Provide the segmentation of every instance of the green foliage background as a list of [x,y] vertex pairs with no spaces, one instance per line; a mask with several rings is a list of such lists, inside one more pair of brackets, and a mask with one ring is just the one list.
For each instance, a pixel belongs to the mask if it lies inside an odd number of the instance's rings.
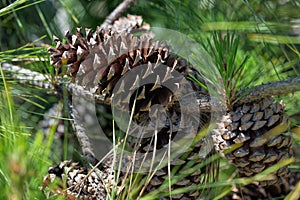
[[[154,27],[163,27],[173,29],[186,34],[203,45],[214,58],[220,69],[226,64],[228,68],[234,69],[241,67],[243,72],[232,74],[232,78],[224,72],[223,76],[225,85],[228,85],[227,92],[229,96],[242,89],[263,83],[300,76],[300,11],[300,0],[282,0],[270,1],[260,0],[246,1],[226,0],[222,1],[206,0],[152,0],[138,0],[126,13],[141,15],[145,21]],[[45,198],[38,188],[42,181],[42,177],[53,162],[72,157],[74,149],[61,144],[55,144],[53,138],[55,127],[52,127],[47,135],[41,134],[41,129],[37,124],[43,118],[43,114],[57,101],[56,97],[43,90],[26,85],[21,85],[12,80],[9,75],[1,71],[0,94],[1,103],[0,110],[1,117],[0,132],[0,199],[41,199]],[[101,24],[105,18],[121,1],[115,0],[45,0],[38,1],[30,0],[0,0],[0,62],[10,62],[37,71],[54,76],[55,72],[44,59],[48,59],[47,48],[46,44],[52,44],[53,35],[63,39],[65,30],[74,31],[76,27],[89,27],[95,30],[96,26]],[[300,125],[300,95],[298,91],[293,94],[280,97],[287,105],[286,111],[291,116],[292,126],[296,127]],[[234,45],[229,41],[224,45],[210,45],[217,44],[216,39],[227,35],[234,34],[239,40],[238,44]],[[225,180],[229,177],[233,170],[230,166],[223,164],[223,173],[220,177]],[[296,148],[300,146],[299,133],[294,135]],[[299,169],[299,158],[292,167]],[[29,62],[28,58],[36,59],[36,62]],[[53,152],[58,146],[63,149]],[[228,191],[228,184],[223,191]],[[229,84],[229,80],[235,84]]]

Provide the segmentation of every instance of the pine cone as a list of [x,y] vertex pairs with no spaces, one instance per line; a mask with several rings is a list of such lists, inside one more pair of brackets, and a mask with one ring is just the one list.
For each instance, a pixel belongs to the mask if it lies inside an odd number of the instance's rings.
[[[224,150],[229,148],[235,144],[240,145],[238,148],[230,152],[225,155],[239,170],[240,175],[248,177],[259,173],[283,159],[291,158],[293,154],[291,148],[292,138],[284,134],[288,128],[288,118],[286,114],[284,114],[284,105],[282,102],[274,103],[274,98],[270,97],[261,100],[234,106],[232,110],[225,115],[215,131],[214,139],[215,139],[217,150]],[[262,186],[266,186],[270,188],[275,186],[279,189],[282,182],[281,180],[288,175],[288,167],[284,167],[275,172],[273,180],[264,181],[259,184]]]
[[[169,188],[164,189],[165,194],[161,194],[159,199],[194,200],[198,199],[203,196],[208,191],[202,190],[192,190],[187,192],[183,192],[179,194],[171,194],[172,198],[169,197],[168,193],[173,191],[177,189],[181,189],[184,191],[185,188],[198,187],[196,186],[207,184],[208,180],[212,178],[214,179],[213,175],[216,168],[215,163],[211,163],[206,165],[205,167],[201,166],[209,156],[214,153],[208,148],[205,155],[205,148],[203,147],[208,147],[214,144],[210,144],[209,140],[203,140],[199,142],[195,141],[195,144],[191,146],[191,151],[185,156],[178,159],[172,161],[170,166],[171,172],[174,168],[179,170],[173,175],[171,175],[171,181],[178,179],[175,183],[171,185],[171,191],[169,191]],[[164,167],[156,173],[147,186],[145,193],[149,193],[157,190],[161,187],[163,183],[168,183],[169,179],[169,175],[167,167]]]
[[[190,91],[188,85],[184,85],[183,79],[190,74],[204,82],[200,77],[199,73],[196,69],[189,65],[185,59],[180,59],[175,55],[169,54],[170,48],[165,42],[155,41],[147,35],[138,36],[128,35],[124,33],[119,35],[113,35],[104,43],[92,49],[89,55],[81,65],[76,77],[76,83],[83,86],[86,89],[109,98],[113,96],[115,104],[128,103],[130,110],[124,109],[124,112],[129,113],[134,110],[133,120],[142,127],[147,125],[152,120],[159,115],[160,110],[151,110],[151,106],[157,104],[162,105],[166,113],[166,117],[172,121],[165,124],[161,124],[161,128],[157,135],[157,141],[155,145],[154,134],[154,130],[152,137],[137,139],[134,137],[128,137],[127,142],[128,148],[134,148],[138,146],[138,152],[146,152],[153,151],[156,144],[156,149],[160,149],[169,144],[169,134],[173,139],[180,129],[182,134],[190,135],[192,130],[195,134],[209,121],[209,113],[201,113],[199,127],[195,127],[189,123],[193,120],[181,122],[181,106],[177,95],[182,95],[192,93],[196,90],[200,93],[206,95],[209,93],[190,81],[192,86]],[[171,165],[172,169],[182,164],[182,169],[177,172],[186,175],[184,178],[178,179],[178,182],[173,185],[171,189],[190,186],[195,186],[201,183],[203,176],[207,176],[202,169],[185,169],[185,164],[189,163],[190,167],[194,167],[203,161],[204,157],[199,156],[199,152],[203,151],[201,141],[196,141],[195,146],[187,158],[175,160]],[[167,179],[168,175],[167,166],[156,173],[156,174],[150,182],[145,192],[147,193],[156,189]],[[183,198],[196,199],[201,194],[198,190],[184,194],[171,196],[174,200]],[[170,91],[170,89],[162,85],[176,86],[180,85],[179,89],[174,88],[175,94]],[[139,86],[139,77],[145,81],[149,80],[150,84]],[[141,74],[137,77],[134,68],[142,66]],[[177,78],[172,71],[173,70],[183,75]],[[130,87],[134,92],[128,97]],[[126,81],[118,81],[127,75]],[[137,134],[139,130],[131,130]],[[132,108],[135,100],[135,109]],[[197,109],[190,107],[191,111]],[[156,124],[152,125],[153,131]],[[113,95],[115,86],[117,89]],[[185,102],[187,106],[191,102]],[[192,117],[199,117],[197,114]]]
[[[182,135],[196,134],[209,121],[210,113],[201,113],[201,116],[196,115],[190,116],[198,119],[200,116],[200,123],[197,128],[190,122],[194,120],[182,121],[181,107],[178,94],[190,94],[196,92],[208,96],[208,92],[193,82],[188,82],[192,87],[185,85],[184,81],[190,74],[197,78],[200,82],[204,83],[198,71],[193,67],[188,65],[186,60],[170,53],[171,49],[165,42],[153,40],[150,35],[146,34],[139,36],[135,36],[129,33],[117,33],[110,30],[102,31],[96,30],[98,37],[90,37],[95,34],[88,32],[85,38],[78,28],[76,35],[71,37],[67,36],[69,42],[69,46],[62,48],[50,49],[52,63],[58,67],[65,63],[69,64],[69,74],[73,76],[76,83],[91,91],[108,99],[113,97],[116,104],[124,102],[129,104],[129,110],[124,109],[124,112],[129,113],[134,110],[134,115],[133,120],[141,126],[147,125],[164,109],[166,118],[170,120],[161,125],[160,130],[157,134],[157,140],[156,149],[160,149],[168,145],[169,141],[169,135],[173,139],[180,129]],[[203,150],[203,146],[210,146],[198,140],[194,145],[186,156],[176,160],[171,163],[171,169],[181,166],[177,173],[178,182],[172,185],[172,190],[178,188],[190,186],[197,186],[203,182],[203,177],[207,175],[204,168],[196,167],[202,162],[205,157],[211,153],[211,148],[208,147],[205,155],[199,155]],[[152,137],[144,138],[140,141],[133,137],[128,139],[128,147],[133,148],[138,147],[138,152],[146,152],[153,151],[154,147],[154,132],[152,132]],[[155,190],[168,178],[168,169],[165,167],[158,171],[147,186],[145,193]],[[176,195],[172,195],[172,199],[196,199],[200,196],[200,191],[192,191],[184,194]],[[134,88],[132,95],[128,97],[120,95],[122,92],[122,88],[127,89]],[[134,76],[134,68],[143,65],[142,74],[138,77]],[[150,84],[138,86],[139,78],[153,80]],[[133,75],[128,82],[121,82],[121,86],[116,87],[116,84],[126,75],[130,76]],[[156,104],[163,105],[162,109],[151,110],[151,106]],[[173,86],[174,93],[168,88],[163,86],[164,84]],[[68,54],[63,52],[68,52],[69,57],[66,59],[61,55]],[[188,112],[192,112],[196,108],[190,107]],[[186,101],[184,104],[188,106],[191,102]],[[63,45],[57,41],[59,47]],[[114,95],[113,92],[115,87],[117,88]],[[73,43],[79,44],[75,47]],[[175,75],[175,72],[182,76]],[[77,43],[73,41],[81,41]],[[135,107],[133,107],[135,101]]]
[[[106,188],[110,188],[113,182],[108,182],[113,180],[111,173],[112,173],[109,167],[101,167],[102,171],[98,170],[90,172],[87,168],[80,166],[80,164],[68,160],[66,161],[62,161],[61,163],[49,168],[48,173],[44,178],[43,185],[47,197],[55,195],[61,195],[66,197],[66,199],[75,200],[75,199],[104,200],[106,199]],[[55,181],[61,183],[54,188],[50,185]],[[46,191],[50,189],[52,191]]]

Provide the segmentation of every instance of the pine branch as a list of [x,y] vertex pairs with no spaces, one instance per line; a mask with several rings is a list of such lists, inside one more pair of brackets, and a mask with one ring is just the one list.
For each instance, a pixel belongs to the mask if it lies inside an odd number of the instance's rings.
[[64,87],[73,95],[84,98],[85,99],[91,101],[95,101],[95,103],[104,104],[110,105],[110,99],[104,99],[106,98],[102,95],[98,95],[94,94],[89,91],[84,89],[82,86],[74,84],[75,83],[64,83],[63,82],[62,87]]
[[[49,83],[50,78],[46,75],[26,69],[22,68],[18,66],[7,63],[4,63],[1,65],[3,70],[12,73],[12,78],[16,79],[19,83],[24,84],[28,84],[42,88],[51,89],[55,93],[61,93],[65,88],[71,94],[85,99],[91,101],[95,101],[95,103],[110,105],[111,101],[111,98],[106,98],[102,95],[96,95],[89,91],[84,89],[82,86],[60,79],[55,87]],[[197,95],[197,102],[199,106],[201,112],[210,112],[212,106],[217,107],[219,103],[215,102],[211,103],[212,100],[208,96],[203,96]]]
[[125,0],[115,8],[112,13],[111,13],[107,16],[105,20],[100,27],[103,28],[107,27],[108,26],[113,24],[114,22],[115,21],[130,7],[135,0]]
[[264,98],[270,96],[278,96],[296,92],[296,91],[300,91],[300,75],[299,77],[286,80],[283,80],[275,82],[260,85],[253,88],[244,90],[240,92],[236,101],[240,103],[245,103]]
[[47,75],[42,74],[31,70],[22,68],[18,66],[9,64],[10,63],[0,63],[3,70],[11,73],[12,78],[16,79],[19,83],[23,84],[27,84],[35,86],[46,89],[54,89],[53,85],[50,84],[50,77]]

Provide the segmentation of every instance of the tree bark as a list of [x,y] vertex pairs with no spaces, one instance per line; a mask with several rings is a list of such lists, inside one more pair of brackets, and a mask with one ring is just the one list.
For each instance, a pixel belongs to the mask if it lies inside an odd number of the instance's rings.
[[290,78],[292,79],[278,81],[260,85],[257,86],[249,89],[243,90],[243,91],[239,93],[237,100],[240,103],[245,103],[264,98],[270,96],[277,96],[284,95],[298,91],[300,91],[300,76],[296,78]]

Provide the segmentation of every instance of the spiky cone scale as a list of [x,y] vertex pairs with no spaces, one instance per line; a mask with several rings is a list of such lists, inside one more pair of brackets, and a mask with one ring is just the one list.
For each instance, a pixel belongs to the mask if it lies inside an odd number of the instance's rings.
[[[291,148],[292,138],[284,133],[287,132],[289,123],[287,115],[284,112],[284,104],[280,102],[275,103],[273,97],[268,97],[263,99],[237,105],[233,106],[233,109],[223,116],[222,122],[218,123],[218,127],[215,131],[214,140],[216,143],[217,150],[225,151],[225,157],[233,163],[239,170],[240,175],[247,177],[253,176],[284,159],[290,158],[294,155]],[[282,183],[282,179],[288,176],[288,167],[283,167],[274,173],[273,179],[260,182],[260,186],[264,186],[272,190],[279,190]],[[235,145],[237,148],[231,151],[230,148],[234,148]]]
[[65,34],[67,40],[67,44],[62,43],[58,38],[54,37],[54,41],[56,44],[55,48],[52,47],[47,50],[51,54],[50,59],[50,64],[56,68],[60,68],[64,66],[69,66],[67,71],[68,75],[72,76],[76,75],[77,72],[81,63],[88,55],[91,48],[96,45],[102,42],[111,35],[111,30],[101,30],[97,29],[94,34],[91,29],[85,29],[86,33],[84,37],[81,28],[77,28],[75,34],[72,36],[68,30]]
[[48,51],[51,54],[50,59],[50,64],[58,68],[64,66],[68,66],[68,75],[74,76],[77,72],[81,63],[86,57],[89,53],[90,49],[98,45],[108,39],[114,33],[129,32],[136,29],[140,29],[145,30],[149,29],[149,25],[144,23],[142,17],[133,15],[129,15],[126,17],[122,17],[114,22],[114,24],[110,26],[105,28],[97,27],[95,32],[88,28],[85,29],[85,36],[82,32],[82,28],[77,28],[75,34],[71,35],[69,31],[66,31],[65,36],[68,43],[62,43],[60,39],[54,36],[53,40],[56,44],[56,48],[49,48]]
[[[67,160],[60,163],[49,168],[48,173],[44,178],[43,183],[43,190],[47,197],[53,197],[54,195],[63,196],[67,199],[70,200],[84,199],[91,200],[105,200],[106,198],[107,189],[113,185],[113,178],[112,171],[109,166],[105,165],[101,167],[101,171],[97,169],[99,171],[90,171],[91,169],[88,170],[86,167],[83,167],[78,163]],[[55,182],[56,183],[54,188],[51,184]]]

